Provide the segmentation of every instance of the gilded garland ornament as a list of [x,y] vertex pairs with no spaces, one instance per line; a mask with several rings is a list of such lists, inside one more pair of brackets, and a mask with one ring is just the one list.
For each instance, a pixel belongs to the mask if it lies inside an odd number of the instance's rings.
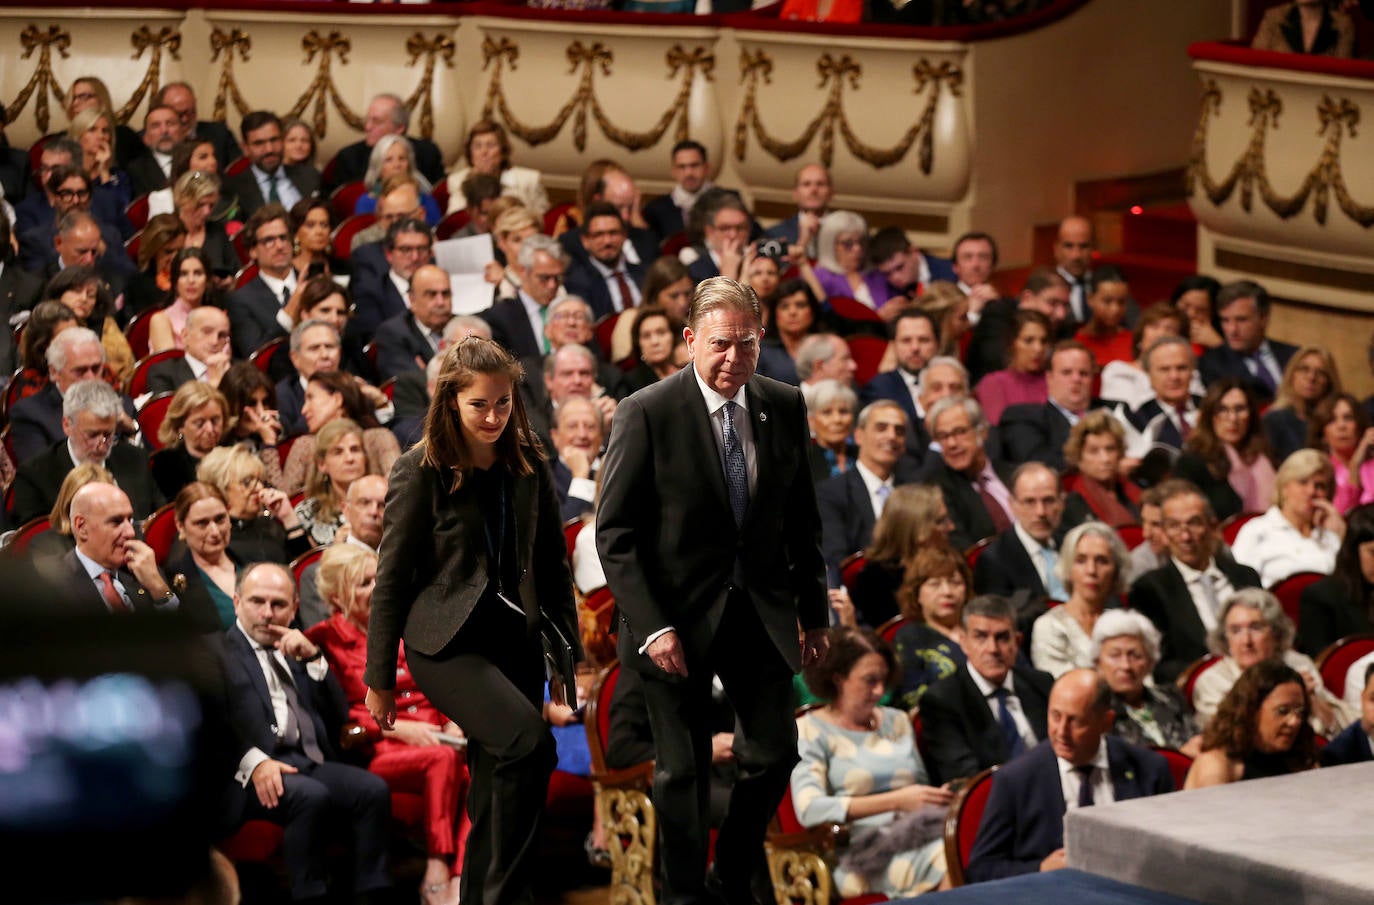
[[210,59],[212,63],[223,57],[213,109],[213,119],[223,122],[227,117],[227,103],[231,101],[240,116],[247,114],[251,108],[240,92],[234,73],[235,55],[243,62],[249,61],[252,44],[251,37],[237,27],[227,32],[216,27],[210,37],[212,55]]
[[355,130],[362,131],[365,125],[365,119],[346,105],[333,81],[331,71],[332,58],[337,52],[341,65],[347,65],[352,41],[338,31],[330,31],[326,36],[313,29],[302,38],[302,49],[305,54],[305,63],[309,64],[319,57],[316,75],[305,92],[296,102],[283,118],[301,118],[313,99],[314,109],[310,123],[318,139],[323,139],[327,133],[327,120],[326,101],[331,100],[344,122]]
[[149,66],[139,84],[129,99],[114,115],[120,124],[127,124],[149,91],[155,91],[160,82],[163,47],[176,60],[180,61],[181,34],[169,26],[162,27],[155,33],[145,24],[131,34],[131,43],[134,48],[133,59],[141,58],[145,50],[151,49]]
[[447,68],[453,68],[456,47],[452,37],[438,33],[431,39],[416,31],[406,42],[406,51],[409,57],[407,65],[413,67],[423,55],[425,59],[425,66],[420,81],[412,95],[405,101],[408,109],[419,113],[419,135],[427,140],[432,137],[434,130],[433,101],[433,84],[437,59],[442,58]]
[[44,133],[48,132],[50,121],[49,94],[62,106],[65,102],[65,94],[52,69],[52,51],[54,47],[62,59],[68,59],[71,42],[70,33],[56,25],[50,25],[45,32],[30,23],[19,36],[23,52],[20,59],[29,59],[37,49],[40,56],[34,72],[14,100],[7,107],[7,122],[14,122],[32,96],[35,101],[35,116],[39,130]]

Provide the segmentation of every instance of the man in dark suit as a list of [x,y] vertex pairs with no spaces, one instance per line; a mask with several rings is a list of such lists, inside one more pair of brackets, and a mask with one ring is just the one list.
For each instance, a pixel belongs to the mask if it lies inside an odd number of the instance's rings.
[[258,276],[228,296],[226,307],[231,322],[232,348],[235,357],[246,358],[266,341],[287,335],[294,325],[287,307],[298,287],[297,276],[292,267],[292,244],[286,210],[279,204],[270,204],[260,208],[248,219],[243,228],[250,256],[259,268]]
[[1252,281],[1240,280],[1226,285],[1218,292],[1215,309],[1220,320],[1224,341],[1222,345],[1205,351],[1198,364],[1203,383],[1209,385],[1223,377],[1235,377],[1243,380],[1265,404],[1273,399],[1282,380],[1283,371],[1297,350],[1296,346],[1267,338],[1271,306],[1269,295],[1263,286]]
[[260,208],[270,203],[281,204],[288,212],[300,200],[318,195],[320,188],[320,174],[315,168],[307,164],[283,165],[284,148],[281,122],[275,114],[268,111],[252,111],[244,117],[240,130],[251,165],[239,173],[224,177],[224,191],[237,195],[241,213],[249,217]]
[[1199,399],[1189,393],[1196,362],[1191,345],[1187,339],[1175,336],[1163,336],[1142,352],[1142,363],[1150,380],[1155,396],[1130,413],[1129,418],[1135,428],[1148,436],[1156,446],[1179,450],[1196,423]]
[[176,112],[181,128],[181,140],[197,139],[207,141],[213,145],[220,173],[224,173],[228,166],[243,155],[241,148],[228,127],[221,121],[199,121],[196,97],[190,85],[184,82],[170,82],[162,86],[153,96],[151,105],[169,107]]
[[1069,339],[1077,327],[1069,313],[1068,283],[1052,269],[1041,267],[1031,271],[1019,296],[1015,298],[1005,297],[993,299],[985,307],[972,332],[965,357],[975,384],[984,376],[1005,366],[1007,353],[1015,326],[1015,319],[1019,310],[1033,310],[1044,314],[1051,322],[1052,338]]
[[59,214],[79,207],[88,209],[98,220],[119,232],[128,222],[113,193],[86,197],[86,204],[80,204],[75,198],[59,199],[54,192],[61,183],[54,183],[51,177],[60,168],[82,169],[83,152],[76,142],[64,136],[50,141],[42,148],[37,176],[41,190],[28,192],[21,200],[10,199],[15,209],[14,233],[21,237],[37,227],[43,227],[51,231]]
[[950,396],[938,401],[927,411],[926,424],[931,438],[940,448],[939,456],[928,456],[921,479],[940,487],[955,527],[950,536],[950,543],[958,549],[964,549],[983,538],[992,536],[1011,527],[1011,493],[1005,482],[1011,478],[987,455],[988,425],[977,402],[971,398]]
[[[339,150],[330,165],[325,166],[330,179],[323,189],[326,193],[342,185],[364,179],[373,148],[383,136],[392,134],[405,136],[409,124],[410,112],[404,101],[395,94],[379,94],[371,100],[367,109],[364,125],[364,138]],[[433,186],[444,181],[445,175],[441,152],[433,142],[424,138],[406,136],[414,152],[416,167]]]
[[568,292],[581,297],[590,305],[596,319],[637,307],[641,301],[640,287],[644,280],[645,266],[627,262],[624,250],[627,238],[627,227],[616,208],[605,202],[596,202],[588,207],[579,231],[585,254],[580,260],[574,258],[567,268],[565,282]]
[[[616,209],[626,229],[626,243],[624,249],[626,261],[645,269],[660,256],[660,240],[653,230],[641,225],[643,221],[638,207],[640,192],[633,179],[620,169],[606,169],[588,201],[584,202],[584,209],[588,209],[594,201],[606,202]],[[570,229],[557,237],[573,261],[585,261],[588,255],[579,230]]]
[[1360,696],[1361,708],[1361,717],[1350,724],[1320,751],[1322,766],[1331,766],[1368,762],[1374,759],[1374,680],[1374,662],[1365,667],[1363,689]]
[[670,171],[675,184],[671,192],[653,199],[643,206],[643,218],[648,227],[656,233],[660,242],[685,230],[687,216],[703,191],[710,188],[707,152],[705,146],[693,140],[681,140],[672,147]]
[[542,356],[549,348],[544,329],[548,319],[547,308],[557,296],[567,268],[567,256],[556,241],[539,233],[527,238],[521,245],[519,259],[523,274],[517,297],[498,302],[480,315],[491,326],[494,339],[517,357]]
[[899,405],[889,400],[879,400],[863,408],[856,419],[854,436],[858,451],[856,468],[828,478],[817,486],[816,494],[823,530],[822,547],[828,571],[833,579],[838,579],[841,562],[850,555],[867,547],[871,540],[876,521],[895,486],[914,481],[917,468],[905,458],[907,419]]
[[[422,218],[402,217],[391,224],[381,244],[385,267],[376,266],[375,255],[367,259],[361,269],[355,269],[351,283],[354,300],[354,313],[346,330],[364,342],[371,341],[374,332],[382,322],[406,313],[409,309],[408,300],[411,280],[418,268],[432,262],[433,234]],[[361,248],[357,258],[364,259]]]
[[148,153],[129,161],[128,172],[133,182],[133,190],[135,197],[168,187],[172,153],[181,138],[182,131],[177,111],[168,106],[151,106],[145,114],[142,138]]
[[230,349],[231,328],[228,316],[223,310],[210,305],[202,305],[190,311],[183,330],[184,356],[155,363],[147,369],[147,390],[154,393],[174,392],[184,383],[194,380],[202,380],[218,388],[220,380],[232,364]]
[[324,321],[311,319],[298,324],[291,332],[289,349],[290,359],[296,373],[279,381],[275,387],[282,434],[285,438],[307,433],[308,426],[303,414],[306,387],[310,378],[317,373],[338,370],[341,358],[341,339],[333,325]]
[[1047,402],[1015,405],[1005,408],[998,426],[1002,460],[1009,463],[1041,462],[1062,473],[1066,467],[1062,450],[1073,426],[1092,406],[1092,387],[1095,370],[1093,354],[1076,340],[1064,340],[1056,344],[1051,354],[1046,374]]
[[731,279],[742,279],[745,247],[749,239],[752,221],[740,197],[733,192],[718,188],[712,188],[703,193],[697,202],[703,226],[703,244],[694,247],[699,257],[687,267],[689,274],[696,284],[713,276],[724,276]]
[[1176,789],[1168,763],[1161,754],[1130,744],[1108,734],[1115,718],[1109,686],[1093,670],[1083,669],[1066,672],[1055,683],[1049,697],[1049,739],[1031,752],[1007,764],[995,775],[966,872],[971,883],[1066,867],[1062,828],[1067,810],[1168,793]]
[[[12,316],[21,311],[31,310],[39,300],[43,287],[42,280],[21,268],[12,242],[13,230],[6,214],[0,210],[0,323],[8,325]],[[19,365],[18,353],[13,330],[7,329],[0,335],[0,373],[13,374]]]
[[1219,609],[1237,590],[1261,586],[1259,576],[1253,569],[1235,562],[1223,548],[1215,514],[1202,492],[1187,481],[1172,480],[1160,485],[1163,531],[1169,554],[1167,563],[1137,579],[1128,592],[1131,606],[1149,618],[1162,634],[1160,659],[1154,672],[1157,681],[1171,681],[1192,662],[1208,654],[1206,635],[1216,626]]
[[869,252],[872,263],[885,277],[894,294],[915,300],[931,282],[937,280],[952,282],[956,281],[951,262],[947,259],[933,256],[913,246],[901,228],[893,226],[883,228],[877,231],[870,242]]
[[[600,413],[603,423],[609,424],[614,416],[619,399],[629,395],[617,369],[599,361],[593,352],[582,342],[557,342],[556,348],[541,360],[535,357],[521,359],[527,371],[534,379],[527,379],[520,388],[532,429],[544,440],[546,448],[551,444],[551,431],[563,402],[575,398],[588,398]],[[553,304],[565,310],[567,306],[586,305],[575,297],[566,297]],[[542,381],[532,376],[540,373],[543,377]]]
[[1068,596],[1060,580],[1055,573],[1059,559],[1058,544],[1062,537],[1060,529],[1064,508],[1064,497],[1058,473],[1042,463],[1032,461],[1019,466],[1013,474],[1010,485],[1013,523],[1010,528],[999,533],[978,558],[974,568],[974,591],[978,594],[994,594],[1010,598],[1019,593],[1027,595],[1043,613],[1042,601],[1047,598],[1064,602]]
[[899,314],[890,327],[892,347],[897,361],[896,369],[876,374],[859,392],[860,399],[865,405],[883,399],[897,403],[908,418],[907,451],[918,463],[924,460],[929,441],[923,426],[923,413],[919,401],[920,374],[937,354],[939,348],[938,327],[928,312],[908,307]]
[[85,174],[73,169],[55,171],[52,180],[59,202],[59,215],[49,226],[32,228],[20,236],[20,255],[25,269],[46,281],[65,268],[84,265],[95,269],[114,295],[118,295],[135,268],[124,248],[123,241],[117,229],[89,213],[90,183]]
[[779,239],[789,246],[805,243],[807,256],[814,259],[818,256],[815,241],[821,217],[827,213],[833,192],[833,186],[829,171],[821,164],[807,164],[797,171],[794,184],[793,197],[797,205],[797,213],[781,221],[764,232],[765,237]]
[[290,625],[297,609],[295,581],[287,569],[272,562],[249,566],[240,577],[234,600],[236,622],[223,637],[221,660],[225,681],[226,715],[233,731],[232,752],[238,767],[225,792],[231,823],[263,818],[284,827],[283,855],[293,900],[321,899],[326,893],[325,845],[328,833],[342,822],[352,830],[353,893],[373,898],[390,884],[387,863],[387,835],[391,798],[384,779],[363,769],[338,762],[335,742],[347,712],[346,701],[320,649]]
[[564,400],[559,407],[551,433],[552,446],[556,454],[551,468],[564,522],[593,512],[596,498],[596,483],[605,431],[602,414],[591,401],[583,397],[572,397]]
[[14,520],[21,524],[51,511],[67,474],[80,463],[100,464],[111,472],[131,503],[135,517],[143,519],[164,502],[153,481],[145,451],[118,440],[117,425],[121,407],[119,395],[102,380],[85,380],[75,384],[64,394],[62,425],[65,437],[42,453],[21,463],[14,479]]
[[[606,455],[598,524],[598,550],[621,614],[618,644],[622,665],[641,672],[658,755],[653,796],[660,818],[663,903],[681,905],[720,896],[729,905],[762,901],[768,890],[762,840],[798,759],[791,686],[793,672],[823,656],[828,615],[818,513],[805,451],[809,440],[804,402],[798,389],[754,375],[762,330],[760,304],[749,286],[718,278],[696,287],[685,335],[693,366],[628,398],[617,412]],[[717,840],[715,862],[707,878],[711,675],[718,675],[738,717],[734,751],[740,772]],[[799,623],[806,640],[798,644]]]
[[931,685],[920,701],[927,764],[935,784],[972,775],[985,768],[998,765],[1033,747],[1047,736],[1047,700],[1053,680],[1050,674],[1015,665],[1022,635],[1016,628],[1016,612],[1010,601],[996,596],[978,596],[966,603],[961,617],[965,635],[962,646],[968,660],[965,667]]
[[453,316],[451,282],[448,273],[433,265],[423,265],[415,270],[410,283],[410,310],[384,321],[376,330],[377,368],[382,381],[408,371],[421,370],[440,349],[444,328]]

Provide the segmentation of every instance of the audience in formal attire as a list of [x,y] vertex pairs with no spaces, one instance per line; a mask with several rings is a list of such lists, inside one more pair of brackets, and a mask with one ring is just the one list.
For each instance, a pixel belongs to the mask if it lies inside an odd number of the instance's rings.
[[206,305],[194,309],[189,313],[182,329],[180,347],[184,355],[156,362],[148,366],[146,391],[155,394],[175,391],[185,383],[199,381],[213,387],[219,387],[232,366],[230,354],[231,326],[227,315],[222,309]]
[[319,172],[303,164],[283,165],[284,151],[281,120],[271,111],[257,110],[246,114],[241,121],[240,133],[250,165],[235,175],[226,175],[223,186],[237,196],[241,214],[251,218],[256,211],[268,204],[277,204],[289,212],[298,201],[319,193],[321,180]]
[[282,120],[283,134],[283,162],[287,165],[299,164],[317,168],[318,143],[313,130],[305,121],[292,117]]
[[[400,452],[398,441],[392,432],[379,425],[375,413],[377,402],[371,394],[381,395],[378,390],[338,371],[318,371],[308,379],[302,414],[309,432],[295,439],[283,468],[282,489],[292,495],[307,488],[321,461],[328,458],[331,444],[322,444],[319,436],[334,421],[346,421],[356,433],[358,442],[366,457],[367,473],[388,474]],[[327,543],[330,531],[323,529],[316,537],[316,543]],[[333,488],[340,504],[346,485]],[[337,431],[332,436],[336,439],[341,436]],[[366,395],[360,387],[367,387]]]
[[158,431],[158,439],[162,446],[150,458],[151,474],[163,499],[174,499],[183,487],[196,481],[197,468],[205,456],[220,445],[228,418],[228,403],[217,389],[205,382],[191,381],[181,385],[173,397]]
[[[1123,404],[1129,409],[1137,408],[1148,402],[1154,395],[1150,377],[1144,367],[1143,352],[1164,336],[1184,336],[1185,318],[1179,310],[1161,304],[1152,306],[1143,313],[1131,333],[1131,358],[1110,361],[1102,368],[1099,394],[1104,400]],[[1200,396],[1206,391],[1195,371],[1189,386],[1191,394]]]
[[423,371],[425,366],[440,350],[444,328],[452,317],[453,296],[449,274],[435,265],[423,265],[415,270],[410,282],[408,310],[383,322],[377,327],[375,338],[378,377],[384,381],[409,371]]
[[[977,379],[1004,367],[1006,363],[1006,351],[1011,346],[1016,330],[1016,318],[1020,311],[1036,311],[1049,320],[1051,343],[1061,342],[1077,323],[1070,316],[1069,285],[1061,275],[1050,268],[1040,267],[1031,271],[1018,298],[996,298],[986,304],[973,327],[963,358]],[[923,306],[930,304],[933,291],[948,286],[942,281],[936,281],[920,299]],[[954,322],[962,321],[966,309],[953,309]],[[941,336],[953,333],[942,326]]]
[[[1359,686],[1360,716],[1319,752],[1322,766],[1335,766],[1345,764],[1369,762],[1374,759],[1374,663],[1365,665],[1362,674],[1363,682]],[[1356,684],[1347,679],[1348,684]]]
[[1152,397],[1130,411],[1129,419],[1133,426],[1156,447],[1179,451],[1196,424],[1198,399],[1191,391],[1195,362],[1193,351],[1188,341],[1180,337],[1166,335],[1158,339],[1143,352],[1141,362],[1149,378]]
[[519,247],[520,282],[518,295],[498,302],[481,315],[491,326],[494,339],[519,358],[538,357],[551,350],[545,333],[549,304],[562,294],[564,276],[568,262],[567,254],[558,242],[541,234],[534,234],[525,239]]
[[173,509],[180,551],[169,557],[166,568],[182,601],[183,611],[195,620],[195,629],[205,633],[221,633],[232,627],[235,619],[233,601],[239,570],[243,566],[229,550],[232,529],[224,495],[219,489],[209,484],[191,481],[174,496]]
[[1163,565],[1168,551],[1167,543],[1163,528],[1162,499],[1161,485],[1156,485],[1141,492],[1139,506],[1142,541],[1131,550],[1132,569],[1130,581],[1134,583],[1139,577]]
[[[689,216],[690,224],[700,224],[700,241],[685,251],[696,256],[687,264],[689,273],[696,283],[714,276],[723,276],[738,280],[743,278],[745,261],[752,220],[739,195],[729,190],[712,187],[702,192],[693,205]],[[689,228],[688,234],[696,239],[696,230]],[[646,219],[650,213],[646,207]]]
[[[864,562],[847,589],[831,590],[832,605],[839,611],[846,603],[854,610],[854,623],[879,628],[905,609],[900,605],[899,592],[918,553],[932,547],[947,547],[951,522],[941,494],[935,487],[922,484],[904,484],[893,488],[873,527],[871,542],[863,551]],[[970,576],[967,584],[971,590],[972,582]]]
[[643,283],[646,265],[642,262],[629,263],[626,253],[628,228],[617,208],[608,202],[596,202],[587,208],[585,218],[579,230],[584,256],[569,262],[565,280],[568,291],[583,298],[591,307],[596,319],[637,307],[643,301],[639,287]]
[[465,166],[455,170],[448,175],[449,200],[448,213],[465,209],[466,199],[461,189],[463,181],[472,173],[483,173],[499,178],[504,194],[518,198],[537,217],[542,217],[549,208],[549,201],[538,171],[530,168],[513,165],[511,143],[503,126],[493,120],[483,119],[469,127],[464,148]]
[[1093,655],[1093,630],[1108,606],[1115,606],[1125,591],[1129,559],[1127,550],[1113,529],[1101,522],[1089,521],[1071,530],[1065,537],[1056,570],[1067,597],[1063,605],[1051,608],[1035,620],[1031,637],[1031,659],[1036,667],[1057,677],[1073,669],[1091,669],[1096,667],[1096,659]]
[[803,279],[790,279],[780,283],[773,294],[761,298],[767,331],[760,345],[758,373],[789,384],[798,385],[802,382],[797,369],[797,362],[803,342],[821,329],[822,307],[815,294]]
[[624,377],[629,392],[639,390],[671,375],[679,370],[674,351],[682,328],[665,309],[656,305],[647,305],[639,308],[630,319],[633,325],[630,358],[638,363]]
[[149,319],[148,338],[149,353],[155,353],[175,349],[185,349],[185,332],[191,313],[203,306],[215,307],[218,300],[213,288],[213,268],[204,250],[195,246],[190,246],[177,253],[170,267],[171,289],[171,304],[152,313]]
[[955,527],[951,534],[951,543],[962,549],[985,537],[990,537],[1012,527],[1011,492],[1006,482],[1012,478],[986,452],[988,425],[976,401],[964,396],[950,396],[937,401],[927,410],[926,423],[930,437],[939,447],[939,457],[931,456],[923,470],[923,480],[933,483],[941,489]]
[[1326,349],[1316,346],[1305,346],[1295,353],[1286,366],[1274,402],[1263,415],[1263,425],[1273,458],[1281,462],[1294,452],[1308,445],[1309,424],[1317,407],[1342,393],[1341,381],[1334,358]]
[[1194,789],[1246,780],[1281,776],[1310,769],[1317,763],[1316,735],[1310,723],[1312,699],[1303,676],[1285,663],[1275,660],[1262,660],[1255,663],[1238,676],[1216,708],[1215,718],[1211,720],[1204,733],[1201,752],[1190,768],[1184,788]]
[[1237,377],[1247,382],[1258,397],[1265,403],[1273,400],[1282,379],[1284,369],[1297,350],[1296,346],[1267,338],[1271,307],[1270,294],[1260,285],[1246,279],[1223,286],[1216,297],[1215,309],[1220,321],[1224,343],[1203,353],[1197,364],[1204,383],[1208,385],[1223,377]]
[[555,490],[558,494],[562,518],[566,521],[592,513],[595,505],[599,463],[605,432],[601,413],[591,401],[582,397],[572,397],[565,400],[559,407],[551,435],[556,456],[552,463]]
[[224,122],[216,120],[199,120],[197,100],[193,88],[185,82],[167,82],[153,94],[151,104],[158,106],[166,106],[176,111],[181,128],[181,138],[186,141],[197,140],[211,143],[218,168],[221,171],[243,155],[240,146]]
[[[262,458],[239,446],[225,446],[212,451],[203,458],[197,470],[197,479],[218,489],[225,498],[230,520],[231,535],[228,547],[230,553],[239,563],[269,562],[288,563],[312,546],[311,540],[297,517],[288,495],[270,483]],[[276,450],[268,450],[274,459]]]
[[913,301],[920,297],[934,280],[952,282],[956,279],[951,261],[925,253],[911,244],[905,232],[900,227],[890,226],[876,230],[869,243],[869,254],[873,267],[886,278],[890,297],[904,296],[907,301]]
[[1122,470],[1132,464],[1125,458],[1125,434],[1121,423],[1111,414],[1101,409],[1084,414],[1073,426],[1063,446],[1064,462],[1073,471],[1064,481],[1067,492],[1064,510],[1064,524],[1071,527],[1089,520],[1099,520],[1115,529],[1141,522],[1141,489],[1131,480],[1122,476]]
[[1154,683],[1150,678],[1160,655],[1160,633],[1146,617],[1132,610],[1114,609],[1102,613],[1093,627],[1090,657],[1098,673],[1112,691],[1112,705],[1116,718],[1112,726],[1112,733],[1132,744],[1176,749],[1192,758],[1201,752],[1201,738],[1191,711],[1181,692],[1171,683]]
[[1214,513],[1223,520],[1245,513],[1263,512],[1274,499],[1275,473],[1262,425],[1258,401],[1246,383],[1236,378],[1221,378],[1210,385],[1199,409],[1196,426],[1184,443],[1182,453],[1174,463],[1173,475],[1196,485],[1208,499]]
[[644,204],[642,212],[646,225],[663,241],[684,232],[691,212],[704,193],[714,187],[710,180],[710,170],[705,146],[688,138],[675,143],[670,152],[670,176],[674,184],[671,191]]
[[1064,497],[1058,473],[1041,463],[1030,462],[1017,467],[1009,483],[1009,505],[1012,521],[1008,528],[998,533],[978,556],[973,571],[974,591],[979,594],[993,594],[1016,599],[1019,610],[1034,609],[1038,614],[1046,599],[1063,602],[1069,598],[1059,573],[1061,529],[1064,508]]
[[418,268],[432,261],[433,237],[425,221],[408,215],[399,217],[388,227],[384,238],[374,251],[364,252],[361,248],[354,253],[354,273],[349,284],[355,300],[355,308],[350,325],[351,330],[361,336],[369,336],[382,322],[406,312],[411,279]]
[[1345,520],[1331,502],[1334,469],[1329,459],[1316,449],[1304,449],[1293,454],[1280,466],[1276,474],[1274,502],[1263,514],[1245,523],[1238,532],[1232,545],[1232,552],[1238,562],[1254,568],[1267,588],[1298,572],[1330,574],[1345,531]]
[[1090,219],[1076,215],[1067,217],[1060,221],[1053,246],[1054,272],[1066,283],[1069,290],[1068,315],[1073,324],[1085,324],[1092,318],[1092,311],[1089,304],[1095,284],[1095,274],[1092,266],[1096,243],[1095,229]]
[[292,250],[287,210],[280,203],[269,203],[259,207],[243,226],[242,233],[252,261],[259,268],[256,277],[238,288],[227,297],[226,306],[232,325],[233,352],[236,357],[246,358],[268,340],[287,336],[295,325],[289,308],[298,287],[297,275],[291,268]]
[[906,623],[897,629],[893,642],[902,673],[898,693],[903,707],[915,709],[930,686],[964,668],[968,660],[964,652],[963,608],[972,596],[972,577],[964,557],[946,546],[933,545],[921,549],[908,561],[897,596]]
[[102,464],[87,462],[72,467],[63,480],[51,510],[48,514],[49,529],[32,538],[28,550],[36,563],[58,560],[72,551],[75,546],[71,522],[71,502],[77,491],[88,484],[99,482],[114,485],[115,478]]

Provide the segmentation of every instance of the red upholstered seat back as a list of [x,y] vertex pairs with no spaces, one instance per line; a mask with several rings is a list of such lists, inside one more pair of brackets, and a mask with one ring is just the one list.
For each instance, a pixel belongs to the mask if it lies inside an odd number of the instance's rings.
[[777,812],[779,825],[783,833],[796,833],[803,832],[806,828],[801,822],[796,812],[792,798],[791,788],[789,783]]
[[154,551],[156,561],[160,564],[165,562],[169,555],[171,547],[177,533],[173,503],[167,503],[151,514],[143,523],[144,540]]
[[1323,683],[1330,692],[1339,698],[1344,696],[1346,689],[1346,676],[1351,666],[1359,659],[1374,652],[1374,635],[1365,634],[1353,636],[1337,641],[1321,652],[1316,659]]
[[1168,762],[1170,772],[1175,784],[1175,789],[1182,789],[1188,772],[1193,762],[1192,758],[1172,748],[1151,746],[1153,750],[1165,757]]
[[1327,576],[1316,572],[1298,572],[1282,580],[1272,587],[1272,591],[1278,599],[1285,613],[1299,630],[1300,599],[1303,592],[1307,587]]

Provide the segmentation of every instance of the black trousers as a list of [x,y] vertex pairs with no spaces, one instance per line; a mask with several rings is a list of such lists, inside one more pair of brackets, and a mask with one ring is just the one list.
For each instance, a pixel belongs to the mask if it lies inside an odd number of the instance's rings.
[[532,881],[535,868],[531,860],[551,776],[558,760],[554,740],[542,713],[544,673],[539,641],[528,633],[524,619],[497,602],[483,601],[449,646],[433,658],[407,648],[407,661],[416,683],[437,708],[461,727],[468,739],[467,759],[471,780],[466,804],[472,825],[463,866],[460,895],[468,905],[526,905],[533,900]]
[[644,674],[644,691],[656,749],[653,799],[660,820],[661,905],[697,905],[714,900],[705,887],[710,819],[712,707],[711,686],[713,674],[719,677],[737,718],[734,751],[738,773],[715,846],[715,870],[729,901],[747,900],[754,879],[767,875],[763,847],[767,827],[782,798],[798,756],[790,668],[769,638],[747,594],[737,590],[731,594],[709,651],[687,651],[689,677],[682,679],[654,670]]

